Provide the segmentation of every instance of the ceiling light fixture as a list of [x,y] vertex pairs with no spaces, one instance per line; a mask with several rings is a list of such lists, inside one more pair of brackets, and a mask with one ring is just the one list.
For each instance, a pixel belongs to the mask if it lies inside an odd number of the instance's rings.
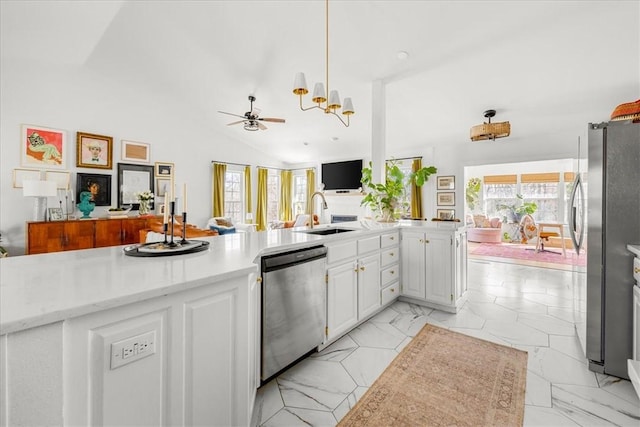
[[[325,1],[326,9],[325,25],[326,37],[326,52],[326,73],[325,80],[326,88],[329,93],[328,103],[327,101],[324,83],[315,83],[312,101],[317,104],[308,108],[303,107],[302,97],[308,93],[305,75],[301,72],[297,73],[295,77],[293,93],[299,96],[301,111],[307,111],[313,109],[321,109],[327,114],[332,114],[338,118],[344,126],[349,127],[349,116],[354,114],[352,100],[348,97],[344,99],[344,105],[341,105],[339,95],[337,90],[329,91],[329,10],[328,0]],[[335,112],[342,107],[342,114],[346,116],[346,122]]]
[[494,140],[498,138],[506,137],[510,135],[510,122],[502,122],[492,123],[491,118],[495,116],[496,112],[495,110],[486,110],[483,117],[488,118],[488,122],[471,127],[470,134],[471,141],[490,140]]

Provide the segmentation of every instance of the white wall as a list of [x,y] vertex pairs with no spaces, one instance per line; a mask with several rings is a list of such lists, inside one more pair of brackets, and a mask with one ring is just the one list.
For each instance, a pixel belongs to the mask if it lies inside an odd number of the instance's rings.
[[[2,244],[12,256],[23,254],[25,245],[25,221],[32,220],[33,200],[22,196],[22,191],[12,187],[13,168],[20,167],[20,142],[21,124],[30,124],[65,130],[67,134],[66,169],[71,172],[71,187],[75,188],[76,173],[102,173],[112,175],[112,206],[117,206],[117,163],[121,161],[121,139],[151,143],[151,166],[155,161],[175,163],[175,184],[180,191],[183,183],[188,183],[189,203],[189,222],[202,227],[211,215],[211,183],[210,164],[212,160],[278,167],[283,167],[282,162],[247,146],[239,140],[231,140],[212,126],[210,118],[203,117],[200,112],[169,97],[159,88],[150,87],[139,81],[119,81],[88,67],[61,67],[40,63],[3,60],[0,70],[0,91],[2,95],[0,103],[0,232],[3,240]],[[114,142],[113,167],[111,171],[100,169],[76,168],[75,140],[77,131],[112,136]],[[99,217],[109,207],[96,207],[92,217]],[[49,206],[58,206],[58,201],[51,197]]]

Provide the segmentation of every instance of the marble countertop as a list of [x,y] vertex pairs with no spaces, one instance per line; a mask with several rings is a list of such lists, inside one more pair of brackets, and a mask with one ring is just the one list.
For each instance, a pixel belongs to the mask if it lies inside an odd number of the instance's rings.
[[629,244],[628,246],[627,244],[627,249],[633,253],[636,257],[640,257],[640,244]]
[[174,256],[138,258],[124,255],[122,246],[3,258],[0,259],[0,335],[43,325],[86,314],[222,281],[231,278],[258,272],[258,261],[261,256],[373,233],[393,228],[408,227],[451,232],[451,224],[430,223],[419,221],[405,221],[389,224],[368,221],[334,224],[329,226],[354,229],[354,232],[323,236],[304,233],[305,228],[272,230],[264,232],[238,233],[199,239],[208,241],[210,245],[207,251]]

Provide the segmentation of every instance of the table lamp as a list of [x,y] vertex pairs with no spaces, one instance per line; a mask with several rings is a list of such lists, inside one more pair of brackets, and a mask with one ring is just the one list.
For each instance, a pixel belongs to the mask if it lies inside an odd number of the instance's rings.
[[57,185],[55,181],[25,180],[23,183],[23,196],[28,197],[35,197],[34,208],[34,214],[33,221],[44,221],[47,204],[47,197],[53,197],[57,195]]

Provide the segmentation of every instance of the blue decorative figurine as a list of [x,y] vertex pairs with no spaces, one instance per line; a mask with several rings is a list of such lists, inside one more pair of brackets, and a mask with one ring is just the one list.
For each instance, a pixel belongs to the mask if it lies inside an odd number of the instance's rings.
[[88,191],[84,191],[80,193],[80,202],[77,206],[79,210],[84,214],[80,219],[85,219],[90,218],[90,214],[95,208],[95,203],[90,201],[92,198],[92,193]]

